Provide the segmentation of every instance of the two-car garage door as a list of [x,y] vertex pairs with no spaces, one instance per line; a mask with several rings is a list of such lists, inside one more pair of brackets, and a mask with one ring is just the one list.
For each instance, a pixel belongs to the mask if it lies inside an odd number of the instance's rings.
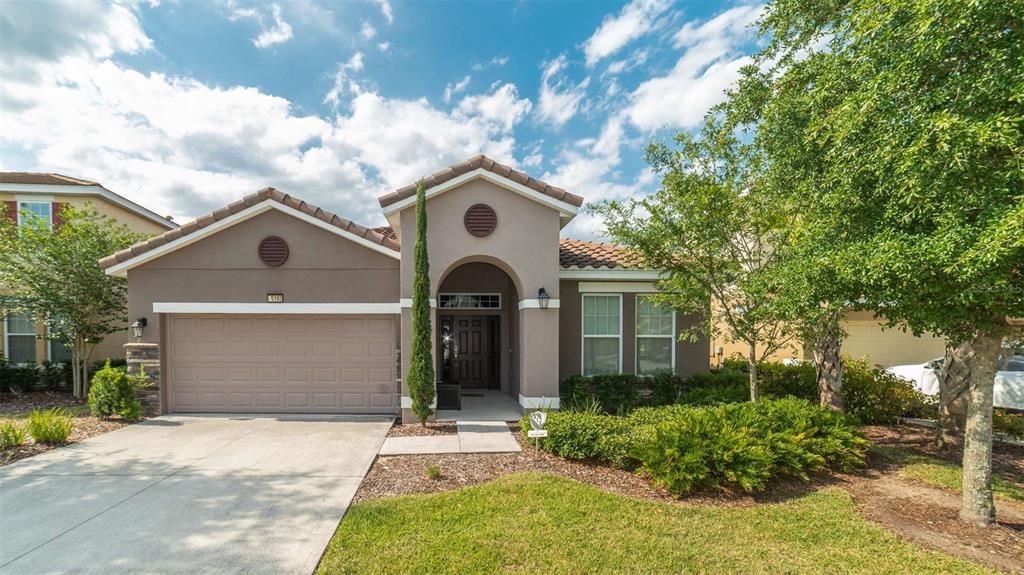
[[167,373],[169,411],[175,412],[362,413],[394,413],[396,408],[395,365],[396,328],[394,316],[262,315],[172,315],[166,315],[168,348]]

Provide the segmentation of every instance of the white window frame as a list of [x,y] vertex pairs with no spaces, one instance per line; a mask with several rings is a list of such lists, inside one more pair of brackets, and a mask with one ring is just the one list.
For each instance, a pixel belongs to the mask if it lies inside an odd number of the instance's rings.
[[[9,338],[12,336],[21,336],[19,337],[29,336],[33,336],[33,343],[37,338],[37,334],[35,330],[31,333],[15,332],[9,331],[8,314],[4,314],[2,317],[4,333],[4,358],[10,361],[10,345]],[[38,364],[38,355],[35,360]],[[35,322],[33,322],[33,328],[35,328]]]
[[25,222],[23,212],[27,204],[42,204],[46,205],[49,213],[49,216],[46,221],[51,230],[53,226],[53,204],[52,200],[48,200],[36,198],[17,198],[18,216],[18,226],[21,227]]
[[[503,305],[501,293],[465,292],[447,292],[443,293],[439,293],[437,299],[437,310],[481,310],[485,311],[490,310],[501,310]],[[442,307],[441,302],[441,298],[448,296],[497,296],[498,307]]]
[[56,343],[56,345],[66,345],[62,343],[54,340],[50,338],[51,332],[48,326],[46,329],[46,345],[47,361],[52,362],[53,360],[53,347]]
[[[621,293],[581,293],[580,308],[581,345],[580,358],[580,373],[585,377],[592,377],[585,372],[585,341],[589,338],[602,338],[609,339],[616,336],[618,340],[618,367],[617,374],[623,374],[623,297]],[[587,296],[602,297],[616,297],[618,301],[619,317],[618,336],[600,335],[592,335],[588,336],[585,332],[585,301]]]
[[666,339],[671,339],[671,370],[673,374],[676,372],[676,346],[677,312],[675,308],[671,308],[672,314],[672,335],[642,335],[638,333],[639,320],[639,305],[641,298],[648,297],[657,294],[653,293],[637,293],[634,299],[634,371],[636,376],[641,377],[653,377],[653,373],[644,375],[640,373],[638,360],[639,342],[639,338]]

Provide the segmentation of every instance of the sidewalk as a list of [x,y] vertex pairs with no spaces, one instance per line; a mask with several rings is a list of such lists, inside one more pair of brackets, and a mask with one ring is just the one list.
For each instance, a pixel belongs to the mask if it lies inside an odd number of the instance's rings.
[[491,453],[518,452],[522,449],[504,421],[457,421],[457,434],[419,437],[386,437],[378,455],[436,454],[441,453]]

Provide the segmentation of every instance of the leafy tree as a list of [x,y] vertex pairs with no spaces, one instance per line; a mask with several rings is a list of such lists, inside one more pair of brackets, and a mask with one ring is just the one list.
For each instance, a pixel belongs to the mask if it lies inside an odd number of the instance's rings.
[[417,185],[416,206],[416,236],[413,259],[414,268],[412,302],[412,346],[410,360],[410,371],[407,378],[407,384],[412,402],[412,410],[420,421],[424,425],[433,412],[431,407],[436,393],[432,352],[432,333],[430,299],[429,265],[427,247],[427,222],[425,188],[422,182]]
[[22,224],[4,219],[0,223],[0,301],[5,309],[29,314],[46,325],[50,339],[63,343],[72,350],[73,392],[78,397],[84,397],[87,391],[87,373],[90,355],[95,345],[111,334],[123,330],[127,322],[126,307],[126,283],[124,279],[107,275],[97,264],[99,260],[144,238],[90,207],[80,209],[65,205],[60,214],[62,223],[51,230],[50,223],[25,211]]
[[676,134],[673,147],[666,143],[651,144],[645,158],[655,172],[663,176],[660,190],[642,199],[601,204],[594,209],[602,216],[610,238],[640,253],[649,267],[665,270],[667,276],[658,281],[659,300],[686,313],[702,316],[703,320],[682,333],[681,337],[720,336],[746,344],[751,401],[759,399],[757,364],[789,343],[791,338],[769,305],[773,296],[763,274],[778,260],[774,246],[786,243],[787,228],[779,218],[779,211],[753,186],[758,167],[757,155],[751,145],[743,142],[714,115],[710,115],[698,136],[683,132]]
[[[981,525],[994,523],[991,483],[992,409],[993,383],[1002,340],[1012,331],[1007,318],[1024,316],[1024,242],[1019,231],[1024,230],[1024,113],[1024,20],[1024,0],[998,2],[855,0],[776,0],[767,6],[759,32],[768,40],[756,63],[762,75],[748,69],[752,92],[774,104],[768,111],[791,111],[800,121],[759,124],[759,140],[794,146],[782,170],[805,161],[816,163],[814,189],[794,189],[794,200],[817,215],[816,222],[830,221],[824,238],[862,293],[856,304],[880,311],[890,324],[907,324],[915,333],[934,332],[951,342],[951,353],[970,353],[963,360],[970,370],[964,444],[962,519]],[[800,194],[813,193],[813,201],[800,201]]]

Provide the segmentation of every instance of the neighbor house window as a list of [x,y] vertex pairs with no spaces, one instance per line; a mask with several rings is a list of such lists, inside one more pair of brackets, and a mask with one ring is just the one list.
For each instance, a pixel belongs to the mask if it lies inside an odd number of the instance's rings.
[[438,301],[438,307],[444,309],[501,309],[501,301],[500,294],[439,294]]
[[30,316],[23,314],[8,314],[5,320],[5,355],[10,363],[36,362],[36,345],[35,324]]
[[52,203],[48,202],[18,201],[18,226],[24,225],[27,217],[35,216],[43,220],[47,226],[52,226]]
[[621,294],[609,295],[582,295],[582,314],[583,318],[582,335],[582,372],[586,376],[621,373],[621,335],[622,327]]
[[[71,361],[72,357],[71,349],[65,344],[61,342],[48,339],[47,343],[48,347],[48,351],[49,361],[53,363],[60,363],[62,362]],[[47,333],[49,337],[50,333],[48,328]]]
[[636,300],[636,375],[651,375],[674,370],[675,312],[671,307],[657,302],[650,296],[637,295]]

